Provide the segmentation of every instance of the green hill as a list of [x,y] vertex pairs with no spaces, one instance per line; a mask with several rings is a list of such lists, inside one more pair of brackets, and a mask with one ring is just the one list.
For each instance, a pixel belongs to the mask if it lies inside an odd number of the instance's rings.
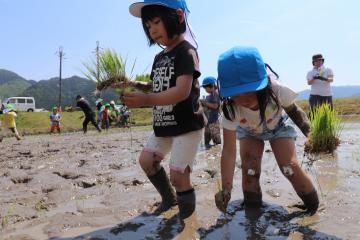
[[35,82],[31,81],[28,81],[22,77],[13,72],[4,69],[0,69],[0,99],[3,100],[9,97],[16,96],[20,96],[23,92],[25,90],[29,87]]
[[[0,69],[0,100],[4,100],[9,97],[24,96],[30,96],[35,98],[36,104],[36,108],[41,108],[50,109],[54,106],[57,106],[59,102],[59,78],[52,78],[48,80],[37,81],[31,80],[27,80],[15,73],[4,69]],[[75,96],[79,94],[87,99],[93,106],[96,99],[93,93],[96,87],[96,82],[76,76],[73,76],[69,78],[62,79],[62,107],[75,105]],[[106,101],[117,100],[119,95],[112,90],[106,90],[103,94],[102,98]]]
[[0,69],[0,85],[10,82],[14,80],[21,80],[25,81],[27,80],[17,74],[11,71],[9,71],[4,69]]
[[[73,76],[69,78],[62,79],[62,107],[69,106],[75,106],[75,96],[80,95],[84,97],[88,100],[90,104],[94,105],[96,98],[93,93],[96,87],[96,82],[89,80],[77,76]],[[31,86],[22,93],[23,96],[33,96],[36,101],[36,108],[41,108],[50,109],[54,106],[57,106],[59,102],[59,78],[53,78],[49,80],[42,80]],[[105,101],[116,100],[118,99],[118,95],[113,91],[110,90],[105,92],[104,97]]]

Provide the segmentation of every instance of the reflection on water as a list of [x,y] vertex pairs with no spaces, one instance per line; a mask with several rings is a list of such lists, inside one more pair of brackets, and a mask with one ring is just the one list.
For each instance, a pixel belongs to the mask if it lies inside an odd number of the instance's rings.
[[[341,134],[341,143],[340,145],[333,155],[320,155],[313,157],[315,158],[314,167],[308,167],[308,169],[318,180],[318,182],[325,195],[334,191],[340,187],[342,188],[347,186],[349,178],[356,178],[353,180],[359,182],[360,172],[359,174],[360,166],[360,150],[358,146],[360,145],[360,123],[345,123],[344,128]],[[359,194],[360,188],[355,189]]]
[[[265,205],[260,209],[248,209],[243,207],[239,201],[230,202],[228,216],[230,216],[230,220],[226,224],[224,217],[221,215],[216,224],[208,229],[199,229],[201,239],[222,239],[226,240],[239,239],[288,239],[288,237],[296,233],[301,235],[302,239],[339,239],[341,238],[317,231],[313,229],[311,221],[307,224],[298,224],[297,222],[305,217],[304,212],[300,211],[290,213],[283,207],[276,205]],[[308,218],[317,218],[315,215]]]
[[337,186],[342,184],[343,176],[339,170],[338,161],[338,153],[336,152],[332,155],[320,155],[314,158],[315,162],[309,164],[304,166],[309,173],[314,177],[318,186],[320,193],[324,196],[333,191],[337,188]]
[[136,217],[109,229],[103,229],[72,238],[52,238],[52,240],[68,240],[72,239],[79,240],[147,240],[152,240],[156,239],[160,240],[167,239],[173,239],[182,240],[197,239],[198,234],[197,231],[199,227],[197,220],[197,216],[196,212],[191,216],[182,222],[174,211],[171,210],[164,214],[170,216],[168,219],[165,215],[157,216],[145,212]]
[[136,217],[109,229],[104,229],[92,232],[73,238],[52,238],[52,240],[71,240],[69,239],[84,240],[106,239],[108,240],[117,239],[132,240],[175,239],[179,240],[200,239],[228,240],[251,239],[287,239],[290,237],[301,236],[301,239],[336,240],[341,238],[318,231],[312,226],[319,221],[319,216],[306,216],[303,211],[299,211],[289,212],[281,206],[264,204],[262,208],[254,209],[244,208],[240,200],[230,202],[228,207],[227,218],[225,219],[223,213],[218,219],[216,223],[208,228],[199,227],[196,214],[185,220],[185,222],[181,222],[176,214],[172,215],[169,219],[163,216],[155,216],[147,213],[143,213]]

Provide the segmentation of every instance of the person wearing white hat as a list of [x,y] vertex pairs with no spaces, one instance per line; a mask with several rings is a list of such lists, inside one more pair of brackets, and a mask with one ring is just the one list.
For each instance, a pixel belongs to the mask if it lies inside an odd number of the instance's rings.
[[[177,204],[179,208],[179,215],[181,219],[189,218],[195,211],[196,200],[195,193],[190,177],[198,146],[202,138],[204,123],[203,114],[199,103],[200,89],[198,79],[200,75],[198,55],[196,49],[197,45],[194,37],[187,22],[188,9],[184,0],[145,0],[131,5],[129,10],[132,15],[141,18],[143,27],[150,46],[156,44],[164,49],[155,57],[150,77],[152,81],[152,93],[136,92],[124,93],[122,97],[124,104],[129,107],[153,106],[153,127],[154,131],[140,155],[139,162],[143,170],[162,197],[162,202],[155,212],[157,214],[167,210]],[[170,180],[160,163],[170,151]],[[190,32],[190,40],[186,36],[186,31]],[[175,187],[176,195],[173,188]]]

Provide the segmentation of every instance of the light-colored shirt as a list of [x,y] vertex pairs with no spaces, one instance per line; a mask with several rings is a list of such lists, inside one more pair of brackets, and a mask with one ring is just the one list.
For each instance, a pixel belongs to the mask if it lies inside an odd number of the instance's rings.
[[[280,105],[279,111],[275,102],[271,101],[267,106],[265,112],[265,122],[261,124],[260,111],[258,110],[253,110],[234,104],[235,116],[235,120],[231,121],[225,118],[223,118],[222,124],[224,128],[235,131],[238,126],[252,134],[260,134],[267,130],[272,130],[276,128],[283,115],[283,107],[287,107],[294,103],[297,96],[297,94],[286,86],[282,85],[277,81],[271,80],[271,86],[274,93],[277,97]],[[264,123],[267,129],[264,129]]]
[[59,125],[60,120],[61,118],[60,114],[57,113],[55,114],[52,113],[50,116],[50,120],[52,125]]
[[14,112],[7,112],[3,114],[3,122],[2,124],[4,128],[16,128],[15,116],[16,118],[17,114]]
[[[311,89],[310,94],[313,95],[328,96],[332,96],[331,88],[330,86],[330,82],[317,79],[315,79],[313,84],[311,85]],[[313,79],[316,75],[327,78],[334,75],[331,69],[327,68],[323,65],[319,68],[314,68],[310,71],[308,72],[307,76],[307,80],[309,81]]]

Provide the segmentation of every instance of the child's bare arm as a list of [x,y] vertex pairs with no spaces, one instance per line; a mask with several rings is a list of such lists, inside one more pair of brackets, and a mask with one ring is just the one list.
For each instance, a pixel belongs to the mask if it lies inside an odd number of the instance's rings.
[[221,162],[221,174],[222,184],[221,189],[215,195],[215,203],[218,209],[226,214],[226,209],[229,202],[231,198],[231,192],[233,185],[233,179],[235,167],[236,153],[236,132],[224,128],[223,133],[223,138],[224,142],[222,151]]
[[308,118],[305,112],[299,107],[294,103],[293,104],[287,107],[284,107],[285,112],[286,112],[291,119],[299,128],[307,138],[310,132],[310,123]]
[[224,140],[221,158],[221,168],[222,184],[222,188],[231,191],[233,186],[233,177],[235,168],[236,152],[236,131],[232,131],[224,128],[223,131],[223,142]]

